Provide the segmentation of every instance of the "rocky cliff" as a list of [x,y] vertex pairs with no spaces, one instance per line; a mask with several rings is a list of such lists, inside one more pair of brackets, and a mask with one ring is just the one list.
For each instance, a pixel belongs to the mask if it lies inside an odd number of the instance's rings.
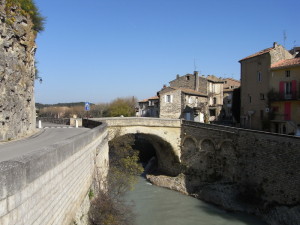
[[29,16],[27,16],[19,10],[17,6],[7,5],[7,0],[1,0],[0,5],[0,141],[13,139],[27,134],[34,131],[35,127],[35,110],[34,91],[35,69],[35,60],[34,58],[36,47],[35,43],[36,33],[33,29],[33,24]]

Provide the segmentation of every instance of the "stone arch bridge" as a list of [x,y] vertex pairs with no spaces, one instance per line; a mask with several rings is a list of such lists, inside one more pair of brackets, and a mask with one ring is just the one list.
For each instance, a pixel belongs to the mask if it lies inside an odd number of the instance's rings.
[[[293,207],[300,207],[300,195],[299,191],[300,181],[300,163],[300,138],[284,135],[213,125],[181,120],[152,118],[103,118],[99,119],[88,120],[88,125],[95,127],[84,133],[43,148],[29,154],[7,161],[0,162],[0,224],[70,224],[74,219],[83,217],[78,212],[82,203],[88,196],[89,190],[93,182],[95,170],[100,170],[105,174],[108,167],[108,141],[112,139],[117,135],[136,134],[142,134],[152,142],[160,161],[159,166],[171,175],[177,175],[180,171],[191,177],[185,180],[186,189],[198,182],[197,190],[204,185],[217,185],[217,190],[223,193],[235,187],[245,187],[248,193],[253,193],[253,197],[262,199],[268,203]],[[222,189],[221,183],[233,187]],[[218,195],[214,195],[214,199],[222,198]]]
[[138,134],[148,141],[152,144],[155,150],[158,161],[158,168],[162,171],[170,175],[177,175],[180,170],[181,144],[181,120],[177,119],[166,119],[152,118],[130,117],[129,118],[123,117],[119,117],[117,118],[101,118],[97,119],[93,118],[93,121],[101,122],[107,125],[108,135],[108,140],[112,140],[116,137],[121,136],[128,134]]

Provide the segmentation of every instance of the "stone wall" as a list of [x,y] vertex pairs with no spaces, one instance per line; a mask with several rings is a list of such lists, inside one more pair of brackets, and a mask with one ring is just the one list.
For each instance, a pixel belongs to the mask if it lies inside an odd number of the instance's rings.
[[108,162],[108,144],[106,126],[102,125],[80,135],[67,140],[12,160],[0,163],[0,225],[15,224],[25,225],[38,224],[71,224],[74,218],[81,220],[75,216],[88,193],[93,181],[93,175],[96,169],[100,170],[103,174],[107,174]]
[[[14,20],[8,20],[5,8],[6,2],[5,0],[1,0],[0,7],[0,89],[0,141],[12,139],[32,132],[35,128],[35,111],[34,88],[35,71],[34,62],[34,56],[36,48],[35,41],[36,34],[32,30],[33,25],[30,18],[20,15],[16,15]],[[16,9],[8,9],[12,11]]]
[[[186,166],[185,175],[190,178],[185,180],[188,193],[198,193],[201,198],[232,210],[248,211],[261,215],[271,224],[298,224],[292,222],[300,218],[300,163],[300,138],[291,136],[214,125],[204,124],[187,121],[183,121],[182,132],[183,135],[181,160],[182,164]],[[199,184],[194,184],[196,179]],[[230,201],[228,201],[228,196],[231,196]],[[272,217],[273,223],[270,222]]]
[[[182,90],[175,90],[168,88],[164,88],[160,93],[160,118],[162,118],[169,119],[167,118],[173,119],[177,119],[182,118],[182,114],[183,102],[184,101],[182,92],[180,91]],[[171,96],[171,102],[167,102],[166,99],[168,94],[169,95]]]

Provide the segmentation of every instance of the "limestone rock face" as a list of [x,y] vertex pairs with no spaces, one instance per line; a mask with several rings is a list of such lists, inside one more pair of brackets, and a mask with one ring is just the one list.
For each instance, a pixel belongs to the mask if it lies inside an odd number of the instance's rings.
[[[36,48],[35,41],[36,34],[32,29],[33,24],[29,17],[16,13],[17,12],[16,8],[5,9],[6,1],[1,0],[0,5],[0,141],[3,141],[16,138],[25,135],[34,131],[35,127],[35,103],[34,99],[35,61],[34,57]],[[13,19],[8,17],[7,12],[13,15]]]

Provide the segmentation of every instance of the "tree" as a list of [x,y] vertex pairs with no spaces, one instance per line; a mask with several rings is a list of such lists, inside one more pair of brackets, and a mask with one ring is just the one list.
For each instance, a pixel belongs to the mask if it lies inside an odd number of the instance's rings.
[[[110,149],[109,158],[109,164],[110,166],[107,181],[107,190],[101,188],[97,188],[98,192],[95,198],[91,202],[91,207],[89,213],[90,222],[94,225],[133,225],[134,215],[132,210],[132,206],[124,202],[123,198],[125,193],[132,188],[137,179],[137,175],[139,175],[143,172],[143,168],[139,162],[138,151],[133,149],[132,147],[135,141],[134,137],[129,135],[121,136],[117,135],[113,140],[109,142]],[[101,176],[97,176],[98,187],[104,182]]]
[[130,98],[118,98],[109,104],[108,109],[108,116],[111,117],[123,116],[126,117],[134,116],[135,114],[135,106],[137,102],[136,98],[134,97]]

